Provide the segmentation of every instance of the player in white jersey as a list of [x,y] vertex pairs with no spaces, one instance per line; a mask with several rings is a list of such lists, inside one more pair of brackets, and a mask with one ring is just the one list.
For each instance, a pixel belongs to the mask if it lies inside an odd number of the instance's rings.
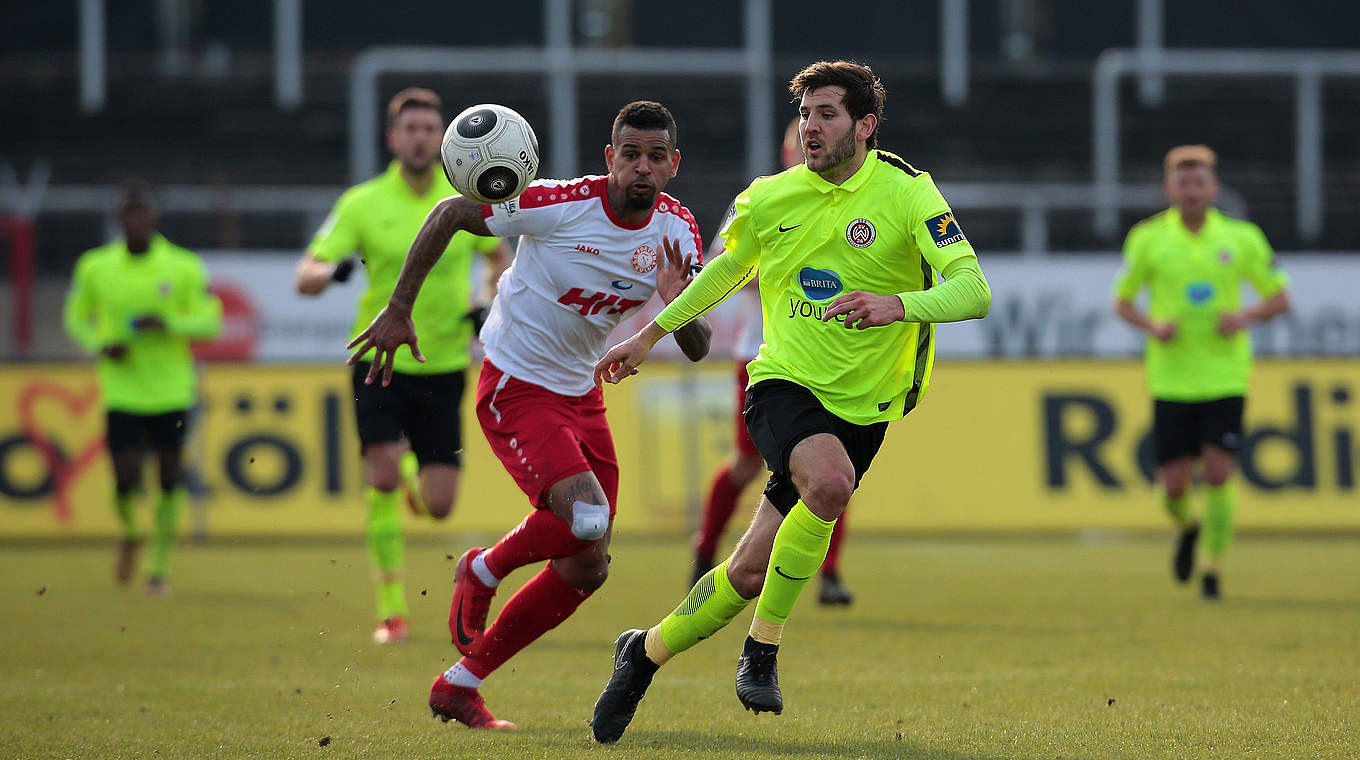
[[[520,236],[515,262],[500,278],[497,296],[481,335],[487,349],[476,393],[477,416],[490,445],[535,509],[491,549],[471,548],[458,561],[449,621],[452,640],[464,657],[434,680],[428,704],[436,715],[477,728],[513,728],[489,713],[477,689],[484,678],[523,648],[569,616],[608,576],[607,554],[618,491],[618,468],[601,392],[593,382],[593,367],[615,325],[656,293],[668,304],[684,290],[703,254],[698,227],[688,210],[662,191],[679,167],[675,122],[669,111],[654,101],[628,103],[617,115],[605,154],[609,175],[533,183],[519,198],[491,208],[458,196],[443,200],[430,214],[414,243],[388,306],[352,344],[357,357],[376,346],[368,381],[390,374],[393,351],[405,344],[420,358],[409,313],[425,276],[457,230],[499,237]],[[486,629],[487,612],[499,581],[516,568],[545,560],[550,563],[506,602],[492,628]],[[712,329],[704,320],[674,333],[683,353],[696,362],[707,354]]]

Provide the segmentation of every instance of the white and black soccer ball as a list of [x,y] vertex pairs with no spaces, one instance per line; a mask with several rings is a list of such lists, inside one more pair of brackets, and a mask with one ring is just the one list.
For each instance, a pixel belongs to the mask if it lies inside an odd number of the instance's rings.
[[442,162],[449,181],[461,194],[482,203],[493,204],[503,203],[520,195],[536,177],[540,161],[538,143],[532,128],[525,119],[512,109],[497,104],[482,104],[469,107],[455,117],[446,130],[441,147]]

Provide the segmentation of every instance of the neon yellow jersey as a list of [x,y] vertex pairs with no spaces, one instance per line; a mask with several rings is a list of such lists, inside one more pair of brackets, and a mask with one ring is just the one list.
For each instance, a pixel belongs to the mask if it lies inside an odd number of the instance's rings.
[[1150,393],[1156,399],[1191,402],[1246,395],[1252,360],[1251,336],[1244,330],[1225,338],[1216,328],[1222,314],[1241,310],[1242,280],[1248,281],[1262,298],[1274,297],[1288,285],[1288,276],[1272,267],[1273,250],[1257,225],[1227,217],[1211,207],[1198,234],[1190,233],[1174,207],[1137,223],[1130,231],[1124,245],[1124,266],[1113,287],[1116,297],[1132,301],[1146,285],[1150,294],[1148,314],[1153,321],[1174,323],[1178,329],[1173,339],[1164,342],[1149,338],[1146,345],[1146,375]]
[[[411,245],[427,215],[442,198],[457,194],[440,171],[434,172],[433,183],[424,195],[416,195],[401,175],[400,164],[394,160],[386,172],[345,192],[312,240],[308,250],[320,261],[338,261],[358,250],[365,265],[368,283],[359,301],[351,337],[358,335],[388,303]],[[477,236],[461,231],[455,234],[438,263],[431,269],[413,309],[412,317],[425,363],[418,362],[405,345],[397,351],[394,370],[406,374],[437,374],[463,370],[470,362],[469,349],[474,327],[466,317],[470,307],[473,252],[490,253],[500,244],[498,238]]]
[[751,384],[778,377],[810,389],[830,412],[857,425],[899,418],[914,408],[928,387],[934,353],[934,324],[901,322],[865,330],[847,330],[841,321],[821,322],[827,306],[840,294],[860,290],[882,295],[929,289],[935,282],[935,273],[957,259],[976,255],[930,177],[887,151],[870,150],[861,168],[843,183],[835,186],[801,164],[774,176],[759,178],[737,197],[722,234],[728,254],[746,266],[758,266],[765,343],[748,367]]
[[[126,346],[126,355],[119,360],[100,356],[97,369],[104,405],[109,410],[148,415],[188,409],[196,403],[197,378],[190,346],[190,339],[212,339],[222,328],[222,308],[218,299],[207,292],[207,272],[196,255],[165,240],[161,235],[153,235],[147,252],[133,255],[121,239],[86,252],[78,260],[64,309],[64,323],[69,336],[92,355],[115,343]],[[166,323],[163,330],[135,330],[131,323],[141,316],[158,316]]]

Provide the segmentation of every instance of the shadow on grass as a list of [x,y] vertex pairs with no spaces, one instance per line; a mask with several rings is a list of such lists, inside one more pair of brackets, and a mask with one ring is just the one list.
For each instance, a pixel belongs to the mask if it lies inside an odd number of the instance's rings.
[[623,754],[643,748],[673,750],[681,747],[690,752],[728,752],[751,758],[801,757],[854,758],[909,758],[924,760],[1004,760],[1000,756],[982,755],[960,751],[931,749],[908,740],[896,738],[896,732],[890,732],[883,738],[866,737],[850,740],[823,741],[803,739],[793,736],[765,739],[731,734],[723,735],[678,730],[666,731],[638,730],[627,735],[615,746]]

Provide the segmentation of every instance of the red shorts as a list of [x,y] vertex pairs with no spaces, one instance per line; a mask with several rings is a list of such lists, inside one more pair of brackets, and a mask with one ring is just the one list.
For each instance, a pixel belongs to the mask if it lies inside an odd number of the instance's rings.
[[736,420],[734,441],[737,452],[743,455],[756,457],[760,456],[758,449],[752,441],[749,434],[744,417],[745,399],[746,389],[749,383],[749,375],[747,369],[747,362],[738,361],[736,365],[737,369],[737,395]]
[[506,374],[484,358],[476,391],[476,413],[488,443],[505,468],[536,508],[546,507],[549,487],[566,477],[587,471],[593,472],[608,499],[612,518],[616,510],[618,487],[618,465],[601,391],[597,388],[582,396],[565,396]]

